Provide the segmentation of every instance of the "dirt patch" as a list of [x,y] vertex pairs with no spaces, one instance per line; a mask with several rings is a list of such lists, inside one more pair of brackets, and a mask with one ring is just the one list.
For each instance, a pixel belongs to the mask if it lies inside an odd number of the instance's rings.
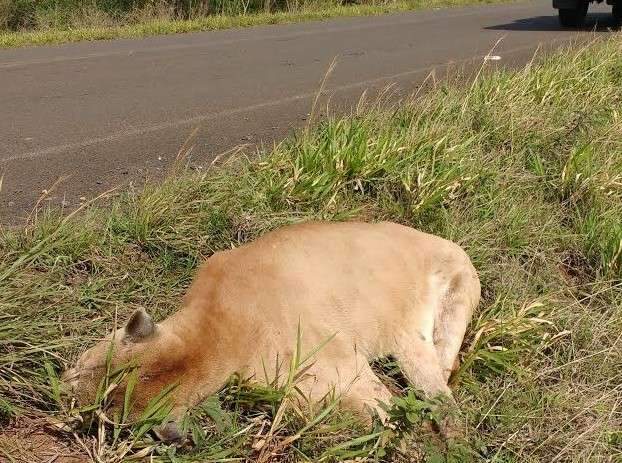
[[91,461],[77,445],[58,435],[46,420],[24,420],[4,429],[0,430],[0,461],[10,463],[81,463]]
[[563,278],[571,285],[579,285],[587,281],[591,281],[594,277],[594,273],[591,267],[590,267],[588,259],[579,251],[567,251],[563,256],[561,261],[558,266]]

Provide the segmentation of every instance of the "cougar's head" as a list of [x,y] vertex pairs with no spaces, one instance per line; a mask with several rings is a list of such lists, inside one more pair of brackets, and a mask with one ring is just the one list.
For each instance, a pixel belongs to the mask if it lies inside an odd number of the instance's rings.
[[[80,406],[93,404],[102,390],[108,376],[108,385],[109,395],[106,401],[106,414],[111,417],[124,406],[126,392],[130,376],[135,374],[133,390],[130,399],[131,407],[129,411],[130,420],[138,419],[153,400],[158,397],[165,388],[172,388],[166,397],[172,408],[171,414],[162,425],[155,429],[157,435],[164,440],[180,440],[181,436],[176,422],[184,412],[187,398],[184,392],[183,382],[190,369],[188,358],[183,339],[166,324],[156,324],[144,309],[138,309],[130,317],[125,326],[115,331],[80,356],[74,367],[65,371],[61,379],[65,390],[72,395]],[[117,374],[121,368],[124,374]],[[117,384],[111,390],[111,383]],[[115,375],[116,381],[110,378]]]

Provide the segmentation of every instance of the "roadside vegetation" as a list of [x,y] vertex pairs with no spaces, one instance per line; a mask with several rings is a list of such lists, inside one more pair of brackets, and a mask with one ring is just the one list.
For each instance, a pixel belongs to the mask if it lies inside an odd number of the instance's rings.
[[[238,155],[199,174],[178,167],[166,181],[114,197],[110,206],[91,204],[64,218],[50,211],[38,211],[25,229],[1,232],[0,243],[0,456],[35,461],[33,447],[43,442],[38,455],[83,454],[102,462],[152,455],[156,461],[341,461],[358,458],[362,461],[616,462],[622,459],[622,109],[622,41],[617,37],[543,58],[519,71],[484,70],[469,86],[450,82],[435,83],[429,93],[397,104],[363,101],[349,117],[328,117],[257,157]],[[311,219],[340,220],[393,220],[444,236],[463,245],[480,273],[484,297],[464,340],[461,368],[452,381],[465,430],[464,438],[446,444],[431,431],[438,416],[438,404],[423,401],[407,388],[391,358],[379,361],[377,367],[397,395],[390,407],[391,426],[364,429],[339,411],[334,400],[313,413],[299,408],[295,385],[306,365],[292,364],[284,386],[256,388],[235,377],[225,389],[195,409],[185,425],[192,444],[180,449],[154,442],[149,430],[166,412],[166,393],[138,423],[123,423],[123,416],[106,417],[107,392],[124,372],[113,372],[93,407],[76,411],[63,400],[56,376],[82,351],[143,305],[159,320],[176,310],[197,265],[210,254],[248,241],[279,225]]]
[[345,16],[367,16],[413,10],[500,2],[505,0],[89,0],[0,0],[0,48],[68,42],[122,38],[134,38],[156,35],[253,26],[267,24],[291,23]]

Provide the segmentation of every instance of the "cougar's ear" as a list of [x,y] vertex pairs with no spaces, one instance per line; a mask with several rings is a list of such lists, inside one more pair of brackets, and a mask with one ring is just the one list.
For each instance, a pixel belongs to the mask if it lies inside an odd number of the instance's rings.
[[152,335],[155,331],[156,327],[152,319],[143,308],[138,309],[132,314],[125,327],[125,337],[133,341],[138,341],[146,338]]

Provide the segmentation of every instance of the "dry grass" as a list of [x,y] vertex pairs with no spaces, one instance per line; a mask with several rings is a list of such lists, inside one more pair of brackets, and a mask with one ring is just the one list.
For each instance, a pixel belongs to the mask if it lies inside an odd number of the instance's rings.
[[[65,220],[43,212],[25,230],[3,232],[0,243],[0,410],[7,433],[28,418],[85,423],[81,431],[62,433],[62,445],[83,445],[84,453],[102,461],[118,461],[122,455],[151,455],[157,461],[343,461],[349,459],[398,461],[581,462],[616,462],[622,458],[622,84],[622,45],[619,37],[563,52],[517,72],[485,72],[468,88],[442,82],[427,96],[393,106],[362,106],[350,117],[328,119],[255,159],[236,157],[204,174],[184,173],[116,199],[109,210],[92,206]],[[421,424],[435,422],[438,405],[420,401],[411,393],[392,404],[393,428],[362,429],[331,405],[311,413],[298,410],[290,388],[254,388],[236,381],[193,411],[186,424],[193,446],[178,449],[153,442],[147,428],[108,426],[96,412],[105,410],[105,397],[93,410],[79,412],[61,407],[55,373],[138,306],[146,306],[159,320],[175,310],[197,264],[216,250],[236,246],[282,224],[313,218],[332,220],[356,218],[403,222],[457,241],[465,247],[481,275],[484,298],[465,339],[461,368],[453,383],[468,432],[465,439],[446,447]],[[388,376],[395,366],[387,359],[381,368]]]

